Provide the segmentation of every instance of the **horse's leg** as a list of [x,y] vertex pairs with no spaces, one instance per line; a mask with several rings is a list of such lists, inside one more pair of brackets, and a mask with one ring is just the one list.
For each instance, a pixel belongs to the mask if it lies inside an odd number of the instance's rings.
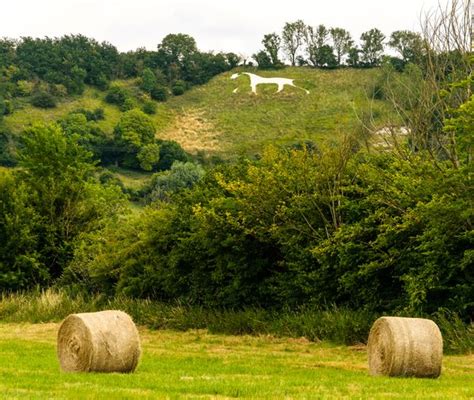
[[257,94],[257,84],[253,84],[253,82],[251,85],[252,91],[256,96]]
[[281,92],[284,88],[284,84],[280,84],[280,82],[278,85],[278,89],[276,93],[277,93]]

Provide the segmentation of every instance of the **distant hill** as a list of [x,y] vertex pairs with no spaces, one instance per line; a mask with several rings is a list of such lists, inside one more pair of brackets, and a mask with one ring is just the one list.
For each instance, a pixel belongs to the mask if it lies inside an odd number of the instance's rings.
[[[390,116],[390,107],[383,101],[371,99],[371,93],[379,73],[378,69],[348,69],[326,70],[298,67],[274,71],[251,71],[261,76],[293,78],[296,84],[309,90],[310,94],[296,88],[286,87],[281,93],[276,93],[276,85],[259,86],[257,97],[251,93],[248,76],[241,76],[235,80],[230,79],[231,74],[244,70],[239,68],[216,77],[206,84],[194,87],[181,96],[171,97],[166,103],[157,103],[157,113],[151,116],[155,122],[158,138],[177,140],[190,153],[200,152],[232,159],[236,155],[253,155],[269,144],[289,144],[303,141],[336,140],[342,135],[360,127],[359,117],[370,110],[378,125],[383,126]],[[64,99],[55,109],[42,110],[25,103],[11,115],[5,117],[6,126],[11,130],[18,133],[31,123],[38,121],[53,121],[78,108],[94,109],[101,106],[105,112],[105,120],[99,122],[100,127],[111,134],[120,116],[119,108],[104,102],[105,92],[88,86],[83,95]],[[136,81],[115,81],[131,91],[136,90]],[[238,93],[232,93],[238,87]]]

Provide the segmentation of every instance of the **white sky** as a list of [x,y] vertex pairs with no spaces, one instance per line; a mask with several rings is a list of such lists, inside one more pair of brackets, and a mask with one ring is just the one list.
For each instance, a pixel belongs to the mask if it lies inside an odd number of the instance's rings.
[[361,33],[374,27],[380,28],[387,36],[393,31],[402,29],[417,30],[421,15],[440,4],[446,4],[447,0],[250,0],[59,0],[0,0],[0,36],[15,38],[22,36],[51,37],[80,33],[101,41],[109,41],[121,51],[133,50],[140,46],[153,50],[167,33],[187,33],[194,37],[201,50],[229,51],[249,55],[262,48],[261,43],[264,34],[276,31],[280,33],[284,23],[300,19],[310,25],[324,24],[329,27],[338,26],[349,30],[355,38],[359,39]]

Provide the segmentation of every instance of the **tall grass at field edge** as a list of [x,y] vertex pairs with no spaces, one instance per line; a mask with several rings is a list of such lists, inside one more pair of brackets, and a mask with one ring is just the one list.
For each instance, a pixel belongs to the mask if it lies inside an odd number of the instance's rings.
[[[171,329],[181,331],[193,329],[207,329],[212,333],[239,335],[269,335],[281,337],[302,338],[315,342],[324,340],[343,345],[366,344],[370,328],[379,315],[370,311],[332,307],[324,309],[312,308],[301,308],[297,310],[267,310],[259,308],[251,308],[240,310],[209,309],[199,306],[179,303],[169,304],[148,300],[122,297],[110,298],[99,296],[69,295],[65,291],[49,289],[44,291],[39,291],[21,294],[2,294],[0,298],[0,323],[35,323],[58,322],[71,313],[92,312],[108,309],[120,309],[130,314],[136,323],[154,329]],[[445,351],[451,353],[474,353],[474,323],[466,324],[455,314],[445,309],[427,318],[435,319],[443,334]]]

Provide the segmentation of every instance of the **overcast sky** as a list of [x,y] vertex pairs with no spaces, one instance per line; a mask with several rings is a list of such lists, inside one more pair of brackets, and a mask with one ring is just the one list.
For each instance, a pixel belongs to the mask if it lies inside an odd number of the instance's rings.
[[193,36],[201,50],[229,51],[249,55],[261,48],[261,39],[265,33],[280,32],[285,22],[302,19],[309,25],[339,26],[349,30],[357,40],[362,32],[377,27],[388,36],[393,31],[402,29],[417,30],[421,16],[439,3],[446,4],[447,0],[263,0],[79,0],[3,0],[0,9],[0,36],[15,38],[22,36],[57,36],[80,33],[101,41],[109,41],[122,51],[145,47],[153,50],[167,33],[186,33]]

